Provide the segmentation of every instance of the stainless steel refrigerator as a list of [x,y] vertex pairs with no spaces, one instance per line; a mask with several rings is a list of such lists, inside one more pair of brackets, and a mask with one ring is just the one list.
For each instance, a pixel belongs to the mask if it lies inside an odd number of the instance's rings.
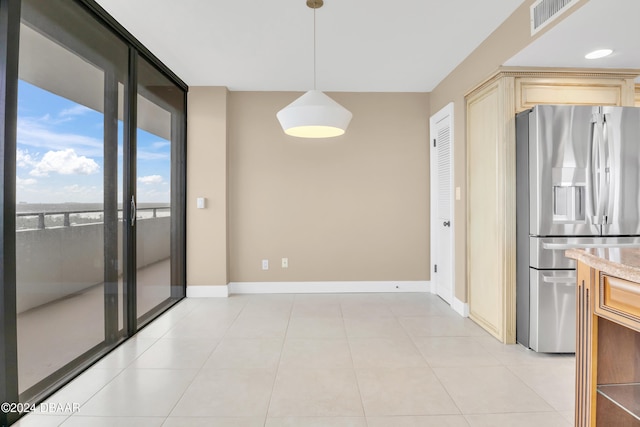
[[555,353],[575,353],[576,305],[575,287],[576,283],[575,262],[563,256],[566,249],[577,247],[591,247],[640,246],[640,107],[602,107],[559,105],[540,105],[516,115],[517,261],[517,323],[516,334],[518,342],[536,351]]

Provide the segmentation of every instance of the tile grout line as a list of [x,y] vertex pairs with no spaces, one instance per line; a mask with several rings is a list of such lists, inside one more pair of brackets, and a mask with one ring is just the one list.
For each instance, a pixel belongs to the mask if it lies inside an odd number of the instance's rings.
[[[525,385],[538,397],[548,405],[552,410],[564,419],[564,418],[558,409],[555,408],[552,403],[547,400],[546,398],[536,391],[533,387],[529,385],[529,383],[522,378],[511,368],[514,365],[506,365],[505,363],[504,367],[513,375]],[[528,366],[526,365],[517,365],[520,366]],[[574,397],[575,400],[575,394]]]
[[[455,399],[451,396],[450,392],[442,382],[436,373],[434,369],[430,364],[422,352],[419,348],[414,340],[414,335],[413,337],[400,321],[398,316],[397,320],[401,327],[410,338],[411,343],[420,356],[424,361],[427,366],[431,371],[434,377],[440,385],[456,408],[458,409],[460,415],[464,415],[461,409]],[[430,320],[433,317],[438,317],[436,316],[424,316]],[[451,415],[457,415],[456,413]]]
[[349,354],[350,358],[356,385],[360,399],[365,425],[368,426],[367,414],[363,397],[357,372],[353,358],[353,353],[351,343],[344,319],[344,313],[343,308],[342,301],[339,302],[340,310],[340,317],[345,333],[345,337],[349,350]]
[[266,426],[269,417],[269,413],[274,393],[281,362],[285,343],[286,343],[287,336],[291,319],[291,316],[295,302],[296,297],[294,293],[290,309],[289,310],[289,315],[287,319],[287,323],[281,345],[280,353],[273,378],[273,381],[265,415],[264,420],[263,426],[267,427]]
[[[172,413],[183,398],[185,394],[201,373],[202,372],[207,361],[215,351],[218,347],[228,332],[231,326],[236,320],[244,309],[246,305],[246,302],[234,317],[233,316],[233,321],[229,323],[225,332],[220,338],[216,344],[212,349],[205,361],[202,364],[196,371],[195,375],[193,377],[186,386],[169,411],[162,424],[162,426],[166,424]],[[174,328],[170,328],[163,336],[167,334],[167,333]],[[203,305],[202,303],[198,305]],[[174,327],[176,326],[174,323]]]
[[[87,398],[83,404],[79,407],[77,412],[71,413],[60,425],[66,423],[70,418],[75,416],[80,417],[80,410],[93,398],[110,384],[122,375],[138,357],[142,356],[148,349],[157,343],[160,337],[156,337],[150,345],[145,350],[130,361],[125,365],[123,367],[114,369],[115,371],[120,370],[113,377]],[[47,399],[48,400],[54,398],[56,394],[62,391],[66,387],[81,379],[82,376],[98,364],[104,360],[104,358],[119,351],[124,351],[121,347],[127,344],[128,341],[136,336],[134,335],[109,352],[109,353],[101,358],[79,376],[75,378],[63,388],[59,390]],[[105,369],[103,370],[112,371],[109,369]],[[102,368],[94,368],[97,370]]]
[[[77,411],[68,415],[59,426],[65,424],[71,417],[78,416],[76,417],[84,416],[79,414],[80,410],[94,397],[101,391],[123,374],[125,370],[131,366],[135,360],[136,360],[149,350],[154,345],[172,328],[170,328],[158,337],[149,337],[149,339],[153,339],[153,342],[141,353],[134,358],[123,367],[115,369],[115,370],[119,369],[120,371],[87,398]],[[90,370],[94,368],[97,370],[96,365],[103,361],[105,357],[120,351],[124,351],[123,346],[132,339],[137,339],[138,332],[113,349],[106,355],[101,358],[79,376],[75,378],[64,387],[71,385],[82,378],[82,376]],[[158,319],[154,319],[151,323],[161,319],[161,317],[165,315],[178,306],[182,301],[180,301],[170,308]],[[48,400],[54,398],[57,393],[61,392],[64,388],[63,387],[47,399]],[[186,314],[180,317],[180,319],[186,316]],[[152,326],[150,324],[145,326]]]

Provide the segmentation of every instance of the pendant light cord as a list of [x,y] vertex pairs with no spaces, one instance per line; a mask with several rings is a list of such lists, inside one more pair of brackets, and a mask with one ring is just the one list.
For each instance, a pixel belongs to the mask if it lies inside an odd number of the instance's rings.
[[314,54],[313,60],[314,76],[314,80],[313,87],[315,91],[316,89],[316,8],[314,8],[313,11],[313,40],[314,48],[313,46]]

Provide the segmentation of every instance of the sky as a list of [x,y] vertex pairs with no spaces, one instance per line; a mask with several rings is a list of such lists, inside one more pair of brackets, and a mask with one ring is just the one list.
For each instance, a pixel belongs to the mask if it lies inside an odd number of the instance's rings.
[[[18,90],[17,167],[16,201],[26,203],[102,203],[104,171],[103,117],[101,113],[20,80]],[[168,203],[170,199],[170,142],[138,128],[137,137],[137,172],[137,203]],[[119,122],[118,165],[118,200],[122,201],[122,122]]]

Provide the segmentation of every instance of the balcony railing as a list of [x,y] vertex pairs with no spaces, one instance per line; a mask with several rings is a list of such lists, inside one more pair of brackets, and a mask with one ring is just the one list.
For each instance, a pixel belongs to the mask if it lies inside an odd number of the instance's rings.
[[[85,209],[81,210],[50,211],[44,212],[21,212],[16,214],[16,217],[26,219],[22,221],[17,220],[17,230],[36,229],[44,230],[48,228],[46,218],[55,216],[62,217],[62,224],[56,222],[52,227],[69,227],[75,225],[102,223],[102,215],[98,218],[82,217],[82,215],[103,214],[105,212],[99,209],[93,210]],[[165,217],[170,215],[171,208],[168,206],[159,206],[154,207],[138,207],[136,210],[138,219]],[[78,223],[71,223],[71,215],[77,215],[84,220]],[[118,209],[118,218],[122,221],[122,209]],[[26,218],[37,218],[37,224],[31,224],[36,221],[30,221]],[[145,212],[150,214],[144,215]]]
[[[16,233],[16,263],[17,309],[18,313],[79,293],[104,282],[104,228],[102,215],[103,211],[85,209],[72,211],[23,212],[17,214],[23,221]],[[136,268],[141,269],[170,259],[171,239],[171,217],[170,207],[155,207],[138,207],[136,229]],[[117,227],[118,243],[118,258],[122,260],[122,212],[120,209]],[[123,262],[117,262],[118,275],[122,274]],[[86,216],[83,218],[74,218],[75,215]],[[28,217],[34,217],[27,224]]]

